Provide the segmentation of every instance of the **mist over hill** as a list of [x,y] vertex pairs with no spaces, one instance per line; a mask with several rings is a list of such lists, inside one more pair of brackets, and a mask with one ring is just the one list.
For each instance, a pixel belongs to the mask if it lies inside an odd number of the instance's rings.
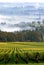
[[[34,20],[35,22],[40,21],[42,23],[43,19],[44,19],[44,3],[28,3],[28,2],[25,2],[25,3],[0,3],[0,30],[2,30],[2,31],[7,31],[8,32],[20,31],[20,30],[31,30],[34,29],[35,30],[35,28],[32,23]],[[40,26],[40,25],[37,24],[35,24],[36,27],[37,25]],[[42,25],[42,24],[41,25]]]

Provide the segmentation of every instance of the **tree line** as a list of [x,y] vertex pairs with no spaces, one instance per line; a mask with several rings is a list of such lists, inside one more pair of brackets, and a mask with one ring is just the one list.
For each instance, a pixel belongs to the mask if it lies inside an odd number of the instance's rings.
[[21,42],[28,41],[35,42],[39,42],[43,41],[42,37],[42,33],[41,35],[40,33],[36,31],[25,30],[23,31],[11,32],[6,32],[0,31],[0,42],[18,42],[16,41]]

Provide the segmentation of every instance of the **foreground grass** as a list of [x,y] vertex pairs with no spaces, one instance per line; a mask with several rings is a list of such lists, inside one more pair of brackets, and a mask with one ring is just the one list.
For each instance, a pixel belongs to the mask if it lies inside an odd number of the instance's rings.
[[32,63],[34,64],[30,63],[28,64],[0,64],[1,65],[44,65],[44,63]]

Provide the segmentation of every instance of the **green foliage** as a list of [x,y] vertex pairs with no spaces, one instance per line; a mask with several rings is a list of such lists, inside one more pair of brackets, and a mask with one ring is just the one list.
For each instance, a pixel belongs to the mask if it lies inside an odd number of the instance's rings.
[[[4,61],[5,64],[8,63],[10,60],[13,60],[10,63],[12,63],[12,62],[16,64],[19,64],[19,63],[25,63],[28,64],[31,61],[32,62],[34,61],[35,64],[35,62],[38,63],[42,61],[44,61],[44,53],[39,53],[40,52],[28,53],[26,52],[26,53],[23,53],[21,52],[21,54],[19,52],[15,53],[15,57],[14,57],[14,53],[12,52],[13,54],[9,57],[9,53],[6,53],[3,55],[3,54],[0,54],[0,61]],[[18,49],[17,49],[18,50]],[[14,59],[13,58],[14,58]],[[21,62],[22,61],[22,62]]]
[[44,61],[44,52],[40,53],[40,60],[43,61]]
[[18,64],[20,60],[19,53],[15,53],[15,63]]
[[3,61],[4,57],[3,59],[3,54],[0,53],[0,61]]
[[10,63],[13,64],[24,64],[33,63],[37,63],[44,62],[44,43],[42,42],[43,43],[39,42],[32,42],[34,43],[30,42],[14,42],[10,43],[12,42],[4,43],[6,42],[2,43],[1,41],[0,46],[0,64],[1,62],[7,64],[7,63],[10,64]]
[[39,59],[40,55],[39,52],[36,52],[35,55],[35,60],[38,64],[39,63]]
[[4,55],[4,62],[5,64],[8,63],[9,59],[9,56],[6,52]]
[[38,42],[39,41],[43,41],[42,37],[42,33],[41,35],[40,33],[36,31],[31,31],[27,30],[25,31],[21,31],[13,33],[11,32],[4,32],[0,31],[0,41],[5,42],[9,42],[22,41],[33,41],[34,43],[34,41]]
[[29,58],[28,53],[24,53],[23,60],[24,60],[27,65],[29,61]]

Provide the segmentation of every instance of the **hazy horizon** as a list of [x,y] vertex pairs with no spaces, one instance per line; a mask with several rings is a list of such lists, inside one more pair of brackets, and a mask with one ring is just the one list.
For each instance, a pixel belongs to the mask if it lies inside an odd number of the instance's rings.
[[[33,2],[28,2],[30,3],[26,2],[20,2],[22,3],[18,2],[17,3],[13,2],[15,3],[5,2],[0,2],[0,30],[5,31],[9,31],[7,32],[11,31],[15,31],[20,30],[24,27],[20,27],[16,26],[18,27],[12,25],[15,24],[20,24],[22,22],[26,22],[39,21],[40,19],[40,22],[43,18],[44,20],[44,3],[41,3],[37,2],[39,3]],[[27,30],[27,27],[23,28],[25,29],[26,28]]]

